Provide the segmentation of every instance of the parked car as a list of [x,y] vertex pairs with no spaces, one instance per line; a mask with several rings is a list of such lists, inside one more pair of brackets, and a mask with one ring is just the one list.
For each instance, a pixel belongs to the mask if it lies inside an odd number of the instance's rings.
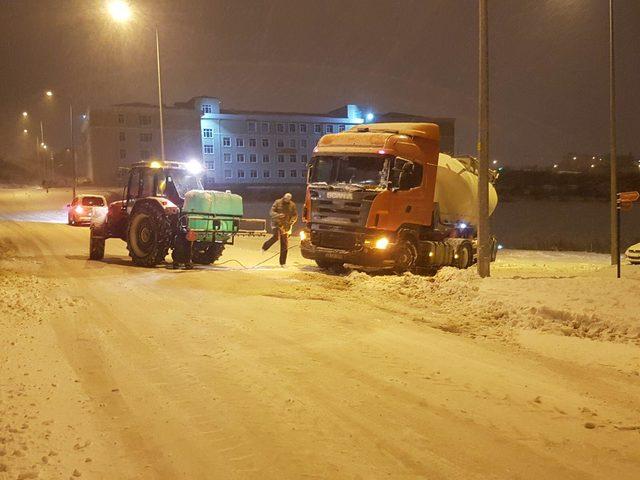
[[638,243],[631,246],[626,250],[625,255],[631,264],[640,264],[640,243]]
[[89,224],[95,207],[107,207],[107,202],[105,197],[101,195],[87,194],[82,194],[75,197],[71,203],[67,205],[68,211],[68,225]]

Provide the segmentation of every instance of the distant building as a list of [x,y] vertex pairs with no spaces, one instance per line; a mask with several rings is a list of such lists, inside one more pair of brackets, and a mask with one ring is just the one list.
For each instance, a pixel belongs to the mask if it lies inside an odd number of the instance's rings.
[[[396,113],[374,114],[356,105],[347,105],[331,112],[319,114],[225,110],[218,98],[201,96],[165,109],[165,137],[166,159],[187,160],[195,158],[203,162],[207,183],[225,184],[300,184],[306,181],[307,164],[320,137],[328,133],[337,133],[366,122],[436,122],[441,127],[441,151],[454,154],[455,144],[455,120],[450,118],[433,118]],[[99,183],[115,182],[118,167],[124,167],[138,160],[160,156],[158,107],[142,104],[124,104],[90,111],[84,127],[84,155],[88,177]]]

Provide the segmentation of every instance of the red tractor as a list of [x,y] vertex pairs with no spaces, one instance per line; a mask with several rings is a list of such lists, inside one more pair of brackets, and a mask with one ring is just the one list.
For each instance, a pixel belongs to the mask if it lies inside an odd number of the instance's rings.
[[111,203],[106,209],[94,210],[90,231],[90,260],[101,260],[104,256],[106,238],[120,238],[126,242],[129,254],[136,265],[152,267],[162,263],[170,250],[174,250],[174,261],[180,238],[188,238],[192,262],[199,264],[211,264],[220,257],[226,244],[232,244],[242,216],[242,197],[227,192],[204,191],[200,180],[201,166],[197,163],[146,161],[132,165],[127,183],[124,188],[122,200]]

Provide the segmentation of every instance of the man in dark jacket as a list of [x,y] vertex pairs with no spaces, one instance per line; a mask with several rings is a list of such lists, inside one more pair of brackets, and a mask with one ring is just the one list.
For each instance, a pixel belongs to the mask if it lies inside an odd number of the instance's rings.
[[296,222],[298,217],[295,203],[293,202],[291,193],[287,193],[281,198],[276,200],[273,204],[270,211],[271,223],[273,232],[273,236],[265,242],[262,247],[262,251],[267,251],[276,241],[280,240],[280,256],[279,261],[281,266],[284,266],[286,263],[288,247],[288,238],[291,232],[292,227]]

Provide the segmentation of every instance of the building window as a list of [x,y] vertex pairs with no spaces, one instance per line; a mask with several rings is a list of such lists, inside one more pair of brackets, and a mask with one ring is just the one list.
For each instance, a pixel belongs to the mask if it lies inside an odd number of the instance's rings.
[[296,146],[296,141],[293,137],[292,139],[289,139],[289,147],[291,148],[295,148]]
[[301,157],[301,163],[302,163],[306,164],[308,160],[308,156],[306,154],[302,154]]
[[307,139],[300,139],[300,148],[307,148]]
[[140,115],[139,117],[139,121],[140,125],[150,125],[151,123],[151,116],[145,115]]
[[270,178],[270,171],[268,170],[263,170],[263,178]]
[[244,170],[238,170],[237,173],[237,177],[240,178],[245,178],[245,174]]
[[224,153],[223,157],[224,161],[224,163],[231,163],[231,154],[229,153]]
[[281,178],[285,178],[285,170],[278,170],[278,177]]
[[224,170],[224,177],[227,179],[231,179],[232,177],[232,170]]
[[202,130],[202,134],[203,138],[212,138],[213,136],[213,129],[209,128],[205,128]]
[[258,177],[258,173],[257,170],[250,170],[250,177],[252,178],[256,178]]
[[150,158],[150,152],[147,150],[144,150],[140,151],[140,156],[141,160],[146,160]]
[[231,145],[230,137],[223,137],[223,141],[222,142],[224,147],[230,147]]
[[257,163],[257,158],[256,154],[253,154],[253,153],[249,155],[249,162],[252,163]]
[[263,138],[262,141],[262,147],[267,148],[269,147],[269,139],[267,138]]
[[213,161],[208,161],[204,163],[206,164],[205,165],[208,170],[214,170],[215,165]]
[[127,154],[126,150],[122,149],[121,149],[119,153],[120,157],[120,159],[126,159],[126,152]]
[[289,154],[289,160],[292,164],[293,163],[297,162],[297,159],[295,154],[291,154],[290,156]]
[[268,163],[270,162],[270,158],[269,154],[263,154],[262,158],[262,162],[264,163]]
[[255,138],[250,138],[249,141],[249,147],[256,147],[257,143]]
[[206,154],[212,154],[214,153],[214,149],[213,145],[208,144],[204,144],[203,147],[203,152]]
[[151,142],[152,140],[152,134],[150,133],[140,133],[139,138],[141,142]]
[[269,123],[265,122],[262,122],[261,125],[261,132],[264,133],[268,133],[269,131]]
[[278,123],[277,126],[277,130],[276,128],[277,133],[284,133],[285,131],[285,125],[281,123]]
[[296,124],[294,123],[290,123],[289,126],[289,133],[295,133],[296,131]]
[[285,159],[284,155],[280,154],[277,157],[278,162],[280,163],[284,163]]
[[244,139],[240,137],[236,138],[236,147],[244,147]]
[[333,125],[331,124],[327,124],[325,127],[326,134],[327,133],[333,133],[334,131]]
[[125,124],[125,115],[123,114],[118,114],[118,124]]
[[125,141],[126,138],[125,133],[126,132],[119,132],[119,141]]
[[322,132],[322,126],[319,124],[314,124],[314,133],[317,134],[321,134]]
[[278,140],[277,138],[277,147],[282,148],[284,147],[284,139],[279,138]]
[[299,125],[299,132],[302,133],[306,134],[307,132],[307,124],[303,124],[305,123]]
[[210,104],[204,104],[201,106],[201,110],[202,114],[211,114],[212,112],[212,105]]
[[255,133],[257,130],[257,125],[255,121],[248,121],[247,124],[247,131],[250,133]]
[[342,124],[338,126],[338,131],[340,132],[344,132],[345,130],[345,125]]
[[243,163],[245,162],[245,158],[244,154],[240,153],[238,153],[236,157],[236,159],[238,163]]
[[297,170],[290,170],[290,177],[292,178],[296,178],[297,176]]

